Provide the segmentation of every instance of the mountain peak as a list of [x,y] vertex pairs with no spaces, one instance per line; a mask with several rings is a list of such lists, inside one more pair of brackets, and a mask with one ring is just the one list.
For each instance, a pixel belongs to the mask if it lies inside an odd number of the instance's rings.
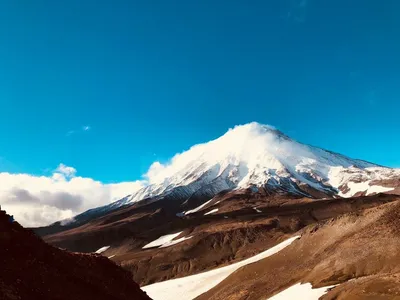
[[229,130],[228,132],[231,131],[257,131],[261,133],[264,132],[272,131],[276,131],[277,130],[275,126],[269,125],[259,123],[259,122],[254,121],[252,122],[240,125],[236,125],[234,128]]
[[334,167],[348,168],[353,165],[358,168],[374,167],[375,165],[346,157],[342,155],[300,143],[291,139],[273,126],[252,122],[247,124],[235,126],[220,137],[207,143],[195,145],[188,150],[176,155],[167,164],[154,163],[147,174],[149,185],[131,197],[128,201],[133,202],[150,197],[166,195],[178,187],[184,198],[198,192],[206,185],[210,196],[227,189],[272,185],[281,189],[285,185],[285,191],[309,197],[310,193],[299,190],[298,184],[306,184],[316,190],[333,195],[338,186],[325,185],[330,181],[330,174]]
[[[234,128],[230,129],[223,135],[215,140],[191,148],[187,153],[188,153],[197,147],[202,148],[204,158],[210,163],[216,164],[230,159],[232,163],[256,163],[262,162],[268,155],[269,159],[275,157],[277,151],[285,151],[298,144],[280,131],[274,127],[269,125],[264,125],[256,122],[252,122],[247,124],[235,126]],[[294,143],[291,147],[288,147],[282,144]]]
[[134,202],[149,197],[164,195],[178,187],[180,191],[185,190],[185,195],[189,196],[200,189],[205,185],[213,186],[211,196],[217,192],[226,189],[271,185],[279,186],[286,185],[286,190],[295,193],[305,196],[310,195],[298,190],[297,184],[305,184],[315,189],[331,195],[338,189],[338,185],[330,186],[330,175],[337,167],[348,168],[352,166],[362,169],[377,166],[372,164],[351,158],[315,147],[303,144],[291,139],[273,126],[252,122],[247,124],[235,126],[220,137],[207,143],[195,145],[188,150],[178,154],[165,164],[157,162],[152,165],[147,175],[149,186],[135,194],[129,200]]
[[270,135],[282,138],[288,139],[290,138],[273,126],[261,124],[257,122],[252,122],[242,125],[238,125],[233,128],[228,130],[221,138],[226,138],[226,139],[230,138],[240,140],[244,140],[258,137],[266,135]]

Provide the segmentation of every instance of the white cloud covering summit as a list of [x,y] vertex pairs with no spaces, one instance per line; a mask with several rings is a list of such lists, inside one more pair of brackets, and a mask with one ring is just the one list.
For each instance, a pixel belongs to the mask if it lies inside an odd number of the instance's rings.
[[88,209],[108,204],[125,196],[143,187],[143,181],[126,182],[111,184],[107,184],[88,178],[76,176],[76,169],[72,167],[60,164],[50,176],[35,176],[27,174],[13,174],[5,172],[0,173],[0,203],[2,207],[15,217],[18,222],[25,226],[39,226],[46,225],[59,220],[70,218]]

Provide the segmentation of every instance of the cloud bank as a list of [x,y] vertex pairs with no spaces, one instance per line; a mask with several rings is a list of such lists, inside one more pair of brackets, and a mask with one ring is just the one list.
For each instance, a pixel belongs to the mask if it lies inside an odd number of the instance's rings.
[[62,220],[66,222],[76,215],[86,210],[108,204],[134,193],[146,185],[163,184],[168,177],[178,181],[185,180],[187,170],[195,170],[205,163],[211,166],[217,164],[232,164],[245,163],[250,169],[256,167],[259,162],[268,159],[273,163],[278,160],[272,158],[278,156],[290,157],[298,155],[305,157],[313,158],[311,153],[303,147],[292,141],[287,141],[279,135],[274,127],[253,123],[234,127],[221,137],[207,143],[198,144],[183,152],[177,154],[167,163],[154,162],[143,176],[144,180],[111,184],[106,184],[89,178],[79,177],[75,168],[61,164],[48,176],[36,176],[25,174],[0,173],[0,204],[8,211],[24,226],[39,226]]
[[88,209],[108,204],[136,191],[145,185],[143,181],[125,182],[114,184],[107,184],[88,178],[76,176],[76,169],[60,163],[50,176],[35,176],[27,174],[13,174],[5,172],[0,173],[0,203],[3,209],[12,214],[18,222],[24,226],[40,226],[49,224],[59,220],[68,219]]

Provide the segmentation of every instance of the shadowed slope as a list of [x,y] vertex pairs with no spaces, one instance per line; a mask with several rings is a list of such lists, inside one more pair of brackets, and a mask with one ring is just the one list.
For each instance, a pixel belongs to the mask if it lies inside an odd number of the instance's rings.
[[4,211],[0,211],[0,299],[15,299],[26,300],[39,299],[44,300],[48,299],[67,300],[73,299],[120,300],[146,300],[150,299],[131,278],[130,274],[106,258],[98,255],[72,253],[58,249],[46,244],[31,231],[22,227],[17,222],[9,223],[9,217]]

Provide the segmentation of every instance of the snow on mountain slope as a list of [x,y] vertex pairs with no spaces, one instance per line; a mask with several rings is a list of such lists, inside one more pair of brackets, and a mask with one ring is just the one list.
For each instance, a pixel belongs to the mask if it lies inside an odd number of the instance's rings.
[[381,184],[393,178],[400,178],[400,170],[382,167],[365,161],[354,159],[322,149],[297,142],[273,127],[254,122],[245,125],[237,126],[229,131],[221,137],[207,143],[196,145],[184,152],[173,157],[169,163],[163,164],[156,162],[150,168],[146,176],[148,185],[128,196],[107,206],[92,210],[90,213],[112,210],[124,205],[147,199],[154,201],[167,197],[185,200],[195,196],[211,199],[218,193],[225,190],[244,189],[250,188],[251,192],[257,192],[260,188],[270,193],[286,193],[299,196],[321,198],[329,196],[350,197],[356,195],[371,194],[379,192],[391,191],[394,186]]
[[[400,172],[357,159],[352,159],[342,155],[297,142],[272,127],[253,122],[242,126],[237,126],[218,139],[194,146],[187,151],[177,155],[167,164],[154,163],[148,173],[149,185],[123,200],[123,204],[136,202],[146,198],[169,195],[189,197],[195,193],[207,195],[211,197],[220,191],[237,188],[266,187],[270,190],[284,192],[306,196],[311,196],[302,186],[321,192],[327,195],[337,195],[346,197],[354,195],[351,191],[342,192],[340,188],[352,177],[347,175],[349,169],[355,175],[368,178],[369,174],[375,174],[374,179],[383,179],[393,175],[400,175]],[[369,190],[368,186],[364,191]]]
[[327,286],[313,289],[311,284],[309,283],[301,284],[299,283],[295,285],[270,298],[267,300],[282,300],[297,299],[318,300],[322,296],[331,288],[335,287],[335,285]]
[[166,300],[180,299],[181,300],[189,300],[193,299],[216,286],[231,274],[240,268],[249,264],[253,263],[270,256],[280,251],[290,245],[296,240],[300,238],[300,236],[294,236],[269,249],[254,256],[230,265],[194,275],[169,280],[142,287],[142,290],[146,292],[155,300],[161,299]]
[[339,192],[338,195],[342,197],[350,197],[360,193],[363,194],[370,195],[375,193],[386,192],[394,190],[397,186],[382,186],[382,183],[388,180],[400,178],[400,170],[380,167],[373,167],[362,169],[352,167],[348,168],[338,167],[333,167],[330,171],[329,176],[331,185],[339,188]]
[[[170,234],[162,236],[150,243],[144,246],[143,249],[151,248],[156,247],[164,247],[175,244],[174,243],[174,239],[182,233],[183,232],[177,232],[179,233]],[[187,239],[187,238],[182,239],[178,241],[181,241]],[[176,244],[176,239],[175,242]]]

